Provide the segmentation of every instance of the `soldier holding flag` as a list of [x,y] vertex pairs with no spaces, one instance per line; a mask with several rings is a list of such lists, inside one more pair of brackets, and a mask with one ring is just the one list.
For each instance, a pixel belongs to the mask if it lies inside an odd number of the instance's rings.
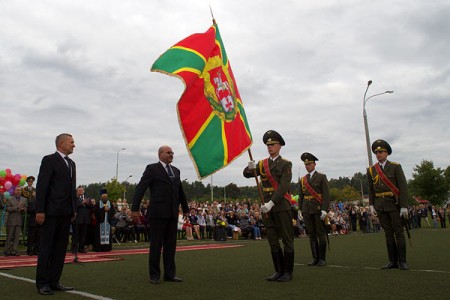
[[[259,176],[262,182],[264,203],[261,208],[264,223],[275,269],[275,273],[266,279],[272,281],[284,282],[292,280],[293,267],[294,261],[294,233],[292,225],[292,212],[290,204],[290,193],[288,193],[292,176],[292,163],[280,156],[281,147],[286,143],[279,133],[273,130],[268,130],[263,137],[263,141],[267,146],[270,157],[260,161],[256,165],[255,161],[250,161],[248,165],[243,172],[244,177],[249,178]],[[284,246],[284,252],[280,245],[279,239],[281,238]]]

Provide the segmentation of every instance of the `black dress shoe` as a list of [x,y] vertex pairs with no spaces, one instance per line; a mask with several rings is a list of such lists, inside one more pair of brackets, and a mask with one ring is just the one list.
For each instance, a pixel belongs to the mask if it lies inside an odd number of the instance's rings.
[[44,286],[38,289],[39,294],[44,295],[52,295],[54,294],[52,290],[48,286]]
[[160,284],[160,280],[158,279],[150,279],[150,283],[153,284]]
[[322,266],[325,266],[326,265],[326,261],[321,259],[320,258],[316,266],[320,266],[318,267]]
[[69,291],[75,289],[72,287],[67,287],[60,284],[58,284],[55,286],[50,287],[54,290],[59,291]]
[[167,281],[178,282],[182,282],[184,281],[180,278],[176,277],[171,277],[173,278],[166,278],[163,280]]
[[400,262],[399,265],[399,269],[402,270],[407,270],[409,269],[407,263],[405,262]]
[[279,272],[277,272],[275,273],[265,279],[268,281],[277,281],[277,279],[281,277],[283,274]]
[[286,272],[276,280],[279,282],[284,282],[291,281],[293,278],[293,276],[291,272]]
[[79,248],[78,253],[86,253],[88,252],[84,249],[80,249]]
[[380,268],[383,269],[395,269],[399,267],[400,266],[396,263],[390,262],[389,263],[385,265],[382,267]]
[[317,265],[319,260],[318,259],[314,259],[314,260],[307,264],[307,266],[316,266]]

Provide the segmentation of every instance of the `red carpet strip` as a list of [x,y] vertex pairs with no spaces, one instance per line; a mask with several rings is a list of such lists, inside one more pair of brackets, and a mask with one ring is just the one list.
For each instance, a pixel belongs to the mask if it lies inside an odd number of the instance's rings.
[[[149,254],[149,248],[143,248],[141,249],[132,249],[114,250],[110,252],[96,252],[82,253],[78,254],[79,263],[101,262],[122,260],[125,259],[116,256],[142,254]],[[37,265],[37,256],[32,256],[23,255],[19,256],[0,256],[0,269],[8,269],[22,267],[33,267]],[[177,251],[211,250],[214,249],[222,249],[240,247],[244,245],[228,244],[210,244],[206,245],[177,246]],[[73,253],[66,253],[65,263],[73,263],[74,257]]]

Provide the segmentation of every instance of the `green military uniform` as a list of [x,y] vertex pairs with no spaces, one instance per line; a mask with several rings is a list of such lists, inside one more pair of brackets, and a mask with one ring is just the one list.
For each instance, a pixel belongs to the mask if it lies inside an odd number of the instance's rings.
[[[270,247],[276,273],[267,279],[270,281],[284,281],[291,280],[292,276],[294,259],[294,234],[292,222],[292,210],[289,200],[285,198],[286,193],[290,195],[289,190],[292,177],[292,163],[279,155],[273,162],[270,156],[267,160],[270,174],[279,186],[275,189],[272,185],[264,166],[264,161],[259,161],[256,166],[256,175],[260,176],[265,204],[271,201],[275,204],[268,213],[262,214],[268,240]],[[278,143],[282,146],[286,145],[283,139],[276,131],[270,130],[263,136],[263,142],[267,145]],[[244,177],[249,178],[254,177],[254,173],[247,166],[243,172]],[[281,237],[284,247],[284,254],[279,241]]]
[[40,244],[40,232],[42,227],[36,223],[36,196],[36,189],[32,185],[35,180],[35,176],[28,176],[25,181],[30,184],[22,189],[22,196],[26,198],[28,203],[27,210],[26,225],[27,223],[27,253],[29,256],[33,255],[37,255],[39,250]]
[[[367,174],[369,186],[369,204],[374,206],[381,225],[385,233],[386,246],[388,251],[389,263],[383,267],[387,269],[400,267],[402,269],[407,269],[406,260],[406,244],[403,229],[403,221],[400,215],[400,208],[408,208],[408,202],[407,182],[404,173],[400,164],[386,160],[384,167],[381,168],[383,172],[392,184],[396,186],[400,193],[399,197],[396,197],[389,187],[381,179],[374,165],[368,168]],[[377,140],[372,145],[372,150],[375,154],[378,151],[387,151],[389,156],[393,151],[388,143],[382,140]]]
[[[311,177],[309,174],[299,180],[299,207],[302,213],[307,231],[308,232],[313,261],[307,265],[313,266],[317,265],[321,266],[325,265],[326,250],[327,242],[326,234],[324,224],[321,218],[321,211],[328,212],[330,201],[328,182],[326,175],[315,171]],[[318,160],[315,156],[306,152],[302,154],[301,158],[306,164],[313,163]],[[307,181],[312,188],[320,197],[322,201],[318,201],[310,192],[307,188],[305,180]]]

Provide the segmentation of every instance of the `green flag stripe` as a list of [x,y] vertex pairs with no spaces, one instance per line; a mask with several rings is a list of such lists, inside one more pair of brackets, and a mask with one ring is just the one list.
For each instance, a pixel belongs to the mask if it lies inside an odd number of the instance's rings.
[[[219,117],[214,117],[197,140],[194,146],[190,149],[193,157],[194,157],[197,164],[198,171],[202,177],[207,175],[224,166],[224,162],[223,159],[225,155],[224,150],[221,132],[222,132],[222,122]],[[214,144],[214,147],[210,146]]]
[[177,48],[171,48],[160,57],[153,65],[151,69],[154,70],[161,70],[168,73],[173,73],[179,69],[184,68],[189,68],[199,70],[200,72],[204,69],[205,63],[204,59],[196,54],[195,53]]

